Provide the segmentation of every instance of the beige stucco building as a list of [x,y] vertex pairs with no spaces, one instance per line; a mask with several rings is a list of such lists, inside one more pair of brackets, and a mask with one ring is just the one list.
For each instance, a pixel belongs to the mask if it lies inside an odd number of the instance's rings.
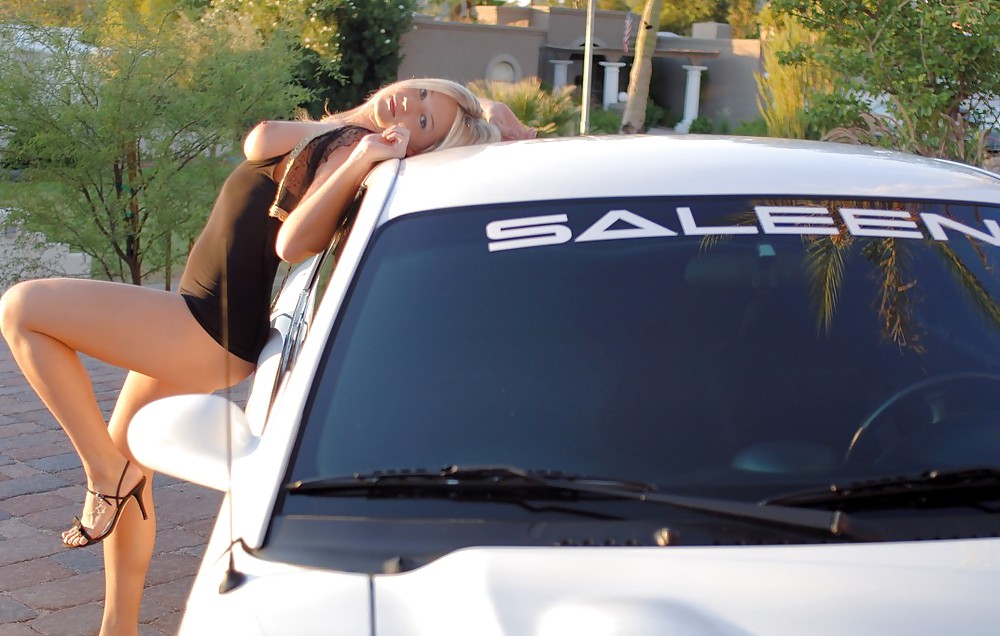
[[[475,8],[477,22],[446,21],[423,15],[415,16],[412,30],[402,37],[403,58],[398,77],[440,76],[463,82],[486,78],[513,81],[534,76],[551,85],[582,84],[586,22],[586,11],[553,6],[480,6]],[[656,49],[650,93],[654,101],[682,121],[677,128],[683,132],[696,115],[706,116],[719,125],[724,121],[731,124],[759,117],[754,76],[762,69],[760,40],[732,39],[728,25],[704,23],[695,25],[691,38],[660,33]],[[640,16],[618,11],[596,11],[593,28],[592,100],[606,108],[618,107],[619,94],[627,90]]]

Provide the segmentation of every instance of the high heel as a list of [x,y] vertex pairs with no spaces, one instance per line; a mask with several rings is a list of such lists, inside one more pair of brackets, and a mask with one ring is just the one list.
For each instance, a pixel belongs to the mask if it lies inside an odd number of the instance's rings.
[[131,497],[138,505],[144,521],[148,519],[142,495],[147,481],[146,477],[142,476],[138,483],[126,494],[121,495],[121,488],[130,464],[127,460],[118,483],[115,495],[106,495],[93,490],[87,489],[98,501],[96,514],[101,515],[113,502],[116,507],[114,515],[101,534],[93,537],[87,532],[79,518],[75,517],[71,530],[76,530],[87,542],[82,544],[68,544],[64,536],[63,542],[64,546],[72,548],[84,547],[101,542],[111,534],[116,527],[125,505]]

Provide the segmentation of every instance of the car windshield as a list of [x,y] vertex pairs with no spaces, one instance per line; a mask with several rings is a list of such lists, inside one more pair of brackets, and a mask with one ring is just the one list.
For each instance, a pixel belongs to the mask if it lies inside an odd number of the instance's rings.
[[646,482],[663,492],[751,501],[836,483],[929,471],[1000,465],[1000,283],[996,269],[1000,208],[924,201],[683,197],[539,202],[431,212],[394,219],[378,230],[334,328],[310,398],[288,478],[292,480],[397,469],[439,470],[443,466],[508,466]]

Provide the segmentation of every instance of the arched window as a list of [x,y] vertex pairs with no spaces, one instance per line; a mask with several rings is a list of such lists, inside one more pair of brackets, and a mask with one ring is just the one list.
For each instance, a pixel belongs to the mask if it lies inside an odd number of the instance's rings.
[[488,80],[495,81],[514,82],[522,79],[522,74],[520,66],[514,58],[506,55],[498,55],[489,63],[484,77]]

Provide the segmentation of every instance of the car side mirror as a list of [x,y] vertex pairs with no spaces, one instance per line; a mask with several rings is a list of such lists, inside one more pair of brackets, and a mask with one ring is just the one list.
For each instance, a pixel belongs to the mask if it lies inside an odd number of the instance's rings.
[[140,463],[156,471],[221,491],[228,491],[230,482],[231,463],[249,454],[258,446],[259,438],[252,434],[246,414],[239,407],[223,397],[214,395],[182,395],[157,400],[140,409],[131,422],[128,432],[128,441],[130,449]]

